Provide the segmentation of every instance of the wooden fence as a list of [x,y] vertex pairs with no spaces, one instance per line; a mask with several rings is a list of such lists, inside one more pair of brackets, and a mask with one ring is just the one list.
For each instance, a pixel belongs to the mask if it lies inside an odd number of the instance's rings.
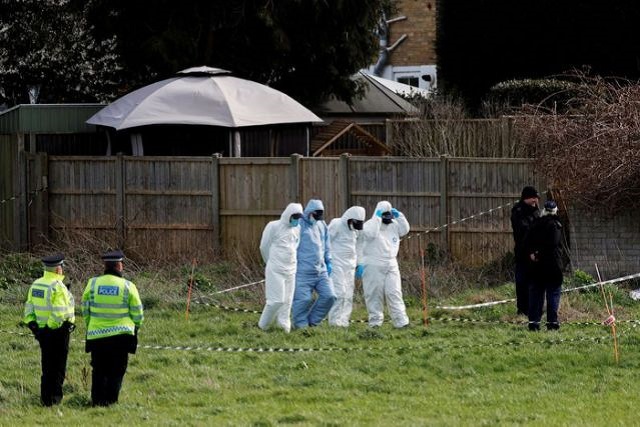
[[473,157],[506,158],[527,157],[526,146],[521,141],[515,129],[515,117],[505,116],[499,118],[486,119],[426,120],[391,120],[387,122],[386,144],[391,147],[396,155],[405,156],[430,157],[444,154],[457,157]]
[[257,256],[259,239],[266,222],[277,218],[288,203],[295,201],[305,204],[309,198],[321,198],[325,204],[327,221],[342,214],[350,205],[365,206],[368,217],[379,200],[386,200],[405,213],[412,227],[412,238],[403,242],[402,256],[416,256],[419,247],[430,243],[466,264],[477,265],[497,259],[512,248],[509,208],[450,225],[437,231],[428,230],[516,200],[523,185],[536,184],[531,160],[521,159],[352,157],[345,155],[335,158],[307,158],[296,155],[286,158],[148,157],[77,157],[36,155],[27,155],[27,190],[32,191],[45,183],[48,190],[38,194],[25,213],[28,218],[28,248],[41,243],[43,238],[55,240],[71,233],[125,248],[131,255],[160,259],[173,257],[206,259],[217,253],[237,251]]
[[11,247],[13,243],[23,242],[27,240],[25,217],[24,213],[26,209],[27,198],[25,194],[25,181],[24,160],[20,151],[24,149],[24,142],[21,135],[0,135],[0,247]]
[[[481,119],[415,119],[389,119],[384,123],[359,123],[360,126],[390,147],[394,155],[400,156],[423,157],[436,157],[442,155],[448,155],[453,157],[512,158],[528,156],[526,145],[522,143],[516,131],[516,117],[510,116],[503,116],[499,118]],[[341,137],[336,147],[344,149],[360,146],[356,138],[349,133]],[[314,134],[320,132],[323,126],[316,126],[313,130]]]

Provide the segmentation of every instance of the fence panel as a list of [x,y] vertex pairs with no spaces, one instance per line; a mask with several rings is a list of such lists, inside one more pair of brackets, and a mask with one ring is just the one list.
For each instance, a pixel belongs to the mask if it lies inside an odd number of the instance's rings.
[[11,135],[0,135],[0,200],[4,201],[0,206],[0,247],[17,250],[19,249],[20,235],[20,218],[19,199],[15,199],[22,191],[20,188],[20,179],[18,147],[18,143],[15,136]]
[[[349,164],[349,171],[350,193],[352,204],[365,207],[369,219],[374,213],[374,209],[379,201],[386,200],[405,214],[411,226],[412,233],[422,233],[439,225],[442,218],[442,213],[445,207],[441,202],[442,186],[441,161],[438,159],[353,157]],[[420,239],[413,238],[408,240],[402,247],[403,253],[418,254]],[[441,232],[433,232],[423,236],[425,245],[431,242],[441,243]]]
[[300,195],[299,199],[304,208],[309,200],[313,198],[322,200],[325,210],[325,217],[328,223],[331,218],[341,216],[348,206],[345,206],[343,194],[346,189],[347,181],[346,174],[341,173],[340,166],[341,168],[340,158],[302,158],[300,173],[301,178]]
[[[449,194],[449,211],[448,222],[467,217],[513,202],[519,198],[523,185],[537,185],[533,169],[533,162],[528,159],[497,159],[455,158],[449,160],[448,190]],[[511,205],[485,215],[452,225],[449,229],[449,250],[453,259],[460,260],[464,259],[468,265],[480,265],[497,260],[513,248],[512,232],[510,222]]]
[[45,194],[48,198],[49,212],[37,212],[48,216],[49,232],[58,233],[57,239],[70,238],[76,235],[85,239],[93,239],[108,242],[112,245],[117,245],[119,241],[117,233],[118,221],[116,210],[116,179],[118,175],[116,168],[118,158],[101,156],[90,157],[48,156],[48,190]]
[[214,231],[212,213],[213,200],[212,177],[212,159],[204,157],[128,157],[123,165],[124,220],[126,245],[128,250],[146,256],[153,254],[160,259],[180,257],[185,258],[195,254],[201,257],[210,257],[213,253]]
[[279,218],[288,203],[294,202],[298,199],[291,196],[295,173],[293,171],[291,158],[221,158],[219,171],[220,199],[221,240],[226,251],[233,251],[252,252],[254,256],[258,256],[257,250],[263,229],[268,222]]

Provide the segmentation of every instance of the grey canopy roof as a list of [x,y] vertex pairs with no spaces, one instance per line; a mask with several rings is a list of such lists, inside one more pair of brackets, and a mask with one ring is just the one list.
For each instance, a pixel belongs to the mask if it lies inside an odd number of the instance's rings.
[[87,120],[88,124],[107,126],[117,130],[141,126],[163,124],[207,125],[235,128],[241,127],[291,123],[322,122],[320,118],[284,93],[255,82],[231,76],[229,71],[204,66],[181,70],[176,77],[154,83],[134,91],[118,99],[104,108]]

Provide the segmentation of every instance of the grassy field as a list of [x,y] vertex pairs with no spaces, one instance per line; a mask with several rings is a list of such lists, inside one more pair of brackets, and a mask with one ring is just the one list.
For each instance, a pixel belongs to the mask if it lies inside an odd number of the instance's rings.
[[[619,323],[620,363],[615,364],[610,328],[582,323],[606,318],[599,291],[563,295],[561,317],[565,322],[559,332],[529,333],[514,312],[513,304],[453,313],[457,316],[482,321],[477,323],[435,320],[423,328],[418,296],[407,296],[412,324],[409,329],[395,330],[388,324],[374,330],[359,322],[344,330],[326,326],[284,334],[279,331],[263,332],[257,328],[258,313],[234,312],[194,303],[188,322],[185,318],[185,302],[188,268],[169,275],[136,271],[131,278],[137,283],[147,308],[138,353],[131,358],[118,405],[108,408],[92,408],[89,403],[90,385],[89,357],[83,347],[84,324],[79,316],[71,347],[63,405],[55,408],[39,407],[39,348],[26,329],[17,327],[30,276],[0,289],[0,355],[0,425],[115,425],[119,423],[130,425],[403,425],[637,425],[637,416],[631,407],[640,393],[640,340],[634,323]],[[219,265],[198,269],[196,299],[244,281],[229,266]],[[513,296],[512,284],[469,290],[429,302],[453,304],[486,301]],[[250,309],[261,309],[261,284],[205,300]],[[612,289],[619,320],[640,319],[640,308],[621,290]],[[226,351],[240,348],[317,349],[313,351],[288,352]],[[359,291],[354,319],[366,317]],[[431,309],[432,318],[450,317],[452,313]],[[24,275],[37,274],[37,267],[26,265]],[[83,284],[72,284],[77,299]],[[179,346],[193,346],[201,349],[175,349]],[[225,351],[207,351],[208,347]]]

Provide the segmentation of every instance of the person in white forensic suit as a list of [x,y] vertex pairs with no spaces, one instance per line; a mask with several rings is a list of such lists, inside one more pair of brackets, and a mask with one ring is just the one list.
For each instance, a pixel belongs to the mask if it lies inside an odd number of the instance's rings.
[[334,218],[329,225],[329,235],[332,251],[333,267],[331,276],[336,296],[336,301],[329,312],[328,321],[331,326],[348,327],[353,307],[353,299],[357,261],[358,256],[357,245],[358,235],[363,228],[366,213],[364,207],[354,206],[347,209],[340,218]]
[[400,238],[406,235],[410,231],[410,226],[404,215],[393,207],[389,201],[381,201],[377,205],[372,218],[365,222],[362,233],[363,243],[362,253],[363,275],[362,274],[364,296],[368,314],[368,324],[372,327],[378,327],[382,325],[384,318],[384,301],[386,301],[394,328],[400,328],[410,325],[402,295],[400,271],[396,257],[399,249]]
[[261,329],[268,330],[277,320],[277,325],[288,333],[291,329],[291,322],[290,318],[293,295],[294,291],[297,260],[297,249],[300,238],[300,231],[299,222],[304,210],[300,203],[291,203],[286,207],[279,220],[269,222],[263,232],[260,245],[260,250],[262,257],[266,264],[265,271],[265,286],[266,302],[258,324]]

